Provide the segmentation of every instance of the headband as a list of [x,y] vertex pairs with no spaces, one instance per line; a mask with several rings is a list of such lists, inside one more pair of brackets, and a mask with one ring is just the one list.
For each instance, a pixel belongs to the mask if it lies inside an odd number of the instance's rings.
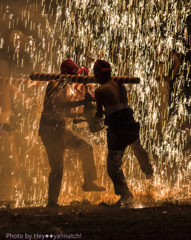
[[74,62],[69,58],[68,58],[64,61],[63,61],[60,67],[61,74],[74,74],[78,73],[78,66],[74,63],[76,62]]
[[[108,73],[106,72],[111,73],[111,71],[112,71],[110,67],[108,68],[104,68],[100,66],[98,62],[100,60],[97,60],[94,64],[94,72],[97,73]],[[105,61],[104,61],[104,62],[108,63]]]

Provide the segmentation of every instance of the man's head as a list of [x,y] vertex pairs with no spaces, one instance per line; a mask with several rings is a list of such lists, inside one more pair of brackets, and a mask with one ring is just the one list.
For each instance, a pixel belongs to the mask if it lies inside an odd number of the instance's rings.
[[111,67],[109,63],[103,60],[97,60],[94,64],[94,74],[97,81],[101,84],[103,84],[107,82],[111,77]]
[[12,30],[9,36],[9,42],[11,50],[14,50],[15,53],[15,49],[19,50],[20,52],[24,53],[25,48],[25,44],[29,42],[29,36],[25,35],[24,34],[24,33],[18,30]]
[[67,74],[76,75],[78,72],[78,66],[69,58],[67,58],[67,59],[63,61],[60,67],[61,74]]

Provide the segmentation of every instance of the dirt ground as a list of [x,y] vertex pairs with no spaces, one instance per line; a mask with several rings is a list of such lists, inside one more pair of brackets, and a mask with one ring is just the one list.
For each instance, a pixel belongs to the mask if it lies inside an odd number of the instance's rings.
[[106,240],[118,240],[125,239],[136,240],[140,239],[169,240],[191,240],[191,205],[187,204],[179,204],[167,203],[162,205],[162,206],[138,209],[119,208],[108,206],[103,203],[99,205],[92,205],[87,203],[85,204],[76,204],[68,206],[64,206],[56,209],[48,209],[45,207],[36,207],[14,208],[9,207],[0,209],[0,240],[9,239],[40,239],[44,240],[53,239],[61,239]]

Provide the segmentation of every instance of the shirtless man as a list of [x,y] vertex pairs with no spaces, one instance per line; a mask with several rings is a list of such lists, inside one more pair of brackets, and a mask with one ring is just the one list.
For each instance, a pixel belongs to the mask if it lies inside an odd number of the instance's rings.
[[[166,60],[160,64],[159,65],[161,76],[156,78],[158,82],[158,91],[160,95],[161,101],[156,103],[159,111],[159,123],[157,124],[157,128],[160,139],[160,142],[164,140],[163,133],[164,129],[165,129],[169,119],[168,112],[168,108],[171,104],[171,92],[173,92],[173,84],[178,73],[181,63],[181,62],[176,53],[172,51],[170,51],[168,56],[166,56]],[[171,65],[173,61],[173,66],[167,76],[162,75],[163,71],[162,70],[166,64],[166,66]]]
[[184,151],[188,151],[187,150],[191,151],[191,84],[189,83],[191,79],[191,16],[190,14],[187,18],[186,22],[187,26],[187,45],[188,51],[186,55],[184,56],[184,60],[183,60],[186,64],[185,68],[184,69],[184,79],[185,81],[184,86],[182,91],[183,93],[183,98],[185,98],[187,99],[187,103],[185,107],[187,111],[187,119],[182,124],[181,129],[185,131],[187,136],[187,141]]
[[94,74],[96,79],[101,85],[97,90],[96,88],[95,94],[97,105],[97,112],[94,119],[96,123],[102,119],[104,113],[103,106],[105,110],[105,125],[108,125],[107,132],[108,153],[107,162],[107,170],[109,176],[113,182],[115,191],[116,194],[121,196],[120,200],[117,202],[121,205],[129,202],[133,197],[132,193],[130,192],[125,179],[123,172],[121,168],[123,155],[127,146],[130,145],[140,165],[142,170],[146,175],[147,178],[151,178],[153,174],[153,170],[149,162],[149,158],[147,152],[143,148],[140,143],[139,134],[139,123],[135,122],[133,116],[133,112],[128,105],[127,94],[125,87],[121,84],[119,84],[112,80],[111,75],[111,71],[110,64],[102,60],[97,60],[94,65]]
[[19,89],[15,85],[5,84],[0,82],[0,166],[1,170],[0,177],[0,200],[7,201],[13,201],[12,197],[13,191],[16,185],[17,185],[19,169],[19,160],[14,138],[14,135],[17,130],[17,126],[13,125],[11,121],[11,108],[15,100],[19,101],[26,105],[31,106],[33,105],[33,101],[25,95],[19,91]]
[[[44,101],[44,108],[42,114],[40,123],[39,134],[46,149],[48,156],[49,164],[51,168],[51,171],[49,175],[49,181],[48,202],[47,207],[60,207],[57,203],[61,187],[63,172],[63,158],[65,149],[74,149],[78,150],[79,157],[82,161],[83,172],[84,176],[84,183],[82,187],[83,191],[105,191],[104,187],[97,186],[93,181],[97,179],[97,175],[94,161],[93,150],[93,146],[84,139],[72,131],[67,128],[65,119],[66,117],[75,118],[83,115],[83,113],[79,114],[73,113],[72,114],[71,109],[85,104],[85,100],[77,101],[71,101],[72,95],[70,94],[68,84],[63,86],[61,81],[57,82],[53,80],[48,84]],[[66,73],[71,74],[77,74],[78,68],[76,64],[69,58],[61,63],[61,73],[64,74]]]
[[[190,126],[189,120],[191,111],[190,100],[191,92],[189,82],[190,76],[190,72],[189,67],[190,69],[191,55],[191,15],[186,19],[187,29],[187,36],[186,45],[187,51],[185,55],[170,51],[169,56],[166,60],[166,64],[170,70],[168,73],[166,73],[167,76],[162,75],[155,80],[159,81],[159,91],[161,95],[161,103],[159,107],[160,114],[164,121],[166,115],[166,121],[168,121],[167,106],[171,106],[169,118],[175,114],[178,114],[178,110],[175,101],[176,94],[180,93],[180,97],[182,98],[182,102],[185,102],[185,99],[187,99],[185,106],[187,113],[187,118],[182,122],[183,118],[180,115],[177,124],[177,129],[181,129],[185,131],[188,140],[186,145],[184,149],[184,152],[190,149],[191,145]],[[159,120],[161,127],[160,129],[162,133],[162,120],[159,116]],[[180,82],[180,75],[184,77],[182,81],[181,86],[179,86]],[[171,68],[170,66],[173,62],[173,66]],[[166,111],[166,114],[163,113]],[[180,90],[181,87],[181,92]]]
[[[16,86],[9,84],[5,84],[2,82],[0,82],[0,170],[1,168],[0,175],[0,201],[13,201],[13,191],[18,182],[19,164],[17,149],[15,143],[15,134],[17,130],[17,126],[12,122],[11,115],[13,111],[13,105],[16,100],[16,102],[20,101],[22,105],[25,104],[29,106],[33,105],[33,101],[21,92],[19,90]],[[0,77],[10,77],[13,70],[10,66],[10,61],[8,53],[7,55],[7,50],[5,46],[0,50]]]
[[2,201],[13,201],[12,197],[13,191],[17,183],[19,168],[19,163],[17,151],[14,139],[14,135],[11,131],[10,119],[11,109],[11,96],[14,92],[14,88],[12,85],[4,84],[0,83],[0,106],[1,110],[0,115],[0,165],[1,169],[0,180],[0,190],[1,194],[0,199]]

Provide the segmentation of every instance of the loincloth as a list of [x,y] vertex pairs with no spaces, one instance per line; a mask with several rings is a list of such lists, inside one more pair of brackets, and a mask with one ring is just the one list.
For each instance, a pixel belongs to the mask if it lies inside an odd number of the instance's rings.
[[119,111],[113,114],[106,116],[105,125],[107,125],[108,126],[107,131],[107,137],[108,149],[111,150],[121,150],[125,148],[129,145],[131,144],[139,138],[139,123],[134,120],[133,116],[133,112],[131,108],[127,108]]

